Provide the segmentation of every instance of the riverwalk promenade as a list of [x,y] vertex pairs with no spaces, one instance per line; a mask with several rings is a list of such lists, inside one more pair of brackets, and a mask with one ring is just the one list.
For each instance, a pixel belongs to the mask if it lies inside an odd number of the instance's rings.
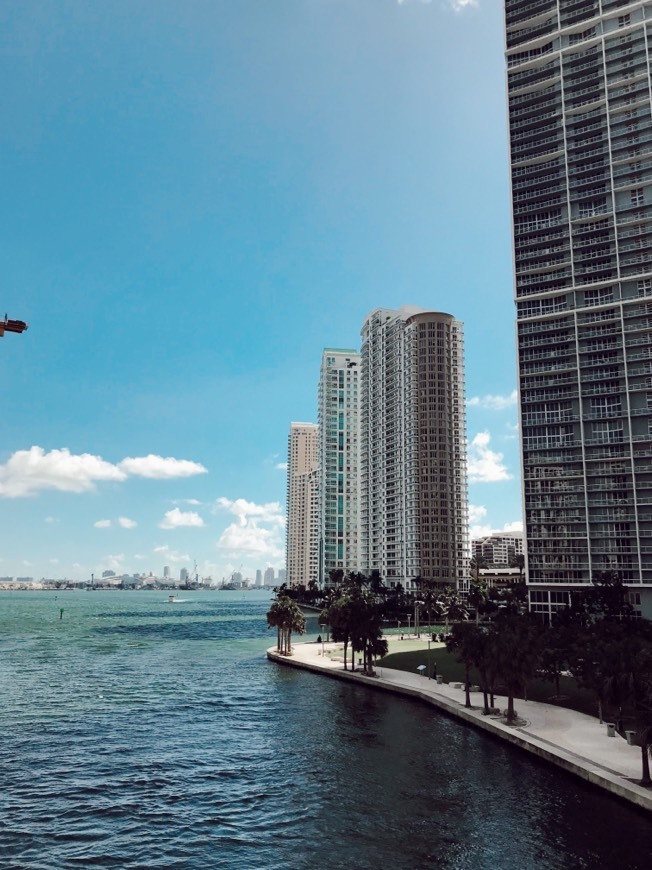
[[[519,718],[517,725],[508,726],[502,716],[483,716],[483,693],[471,692],[472,709],[465,708],[465,689],[457,683],[440,683],[421,675],[378,666],[374,678],[359,672],[344,671],[340,644],[312,643],[293,644],[293,656],[279,655],[273,647],[267,651],[268,659],[283,665],[304,669],[373,688],[419,699],[453,716],[509,742],[611,793],[648,811],[652,811],[652,790],[639,785],[641,774],[641,748],[630,744],[617,734],[610,737],[606,725],[587,715],[554,705],[518,699],[515,707]],[[399,652],[415,645],[406,639],[406,643],[390,640],[390,652]],[[505,697],[495,696],[496,707],[505,710],[508,704]],[[421,641],[426,664],[426,644]]]

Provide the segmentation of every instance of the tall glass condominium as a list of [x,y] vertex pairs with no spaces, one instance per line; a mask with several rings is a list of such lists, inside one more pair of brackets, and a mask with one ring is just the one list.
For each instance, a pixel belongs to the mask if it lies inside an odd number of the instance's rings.
[[597,572],[614,571],[630,586],[630,598],[644,615],[652,616],[652,211],[652,129],[650,55],[652,51],[652,3],[617,0],[506,0],[506,46],[508,87],[524,507],[531,609],[549,616],[570,600],[570,590],[586,585]]
[[463,337],[463,325],[450,315],[407,306],[398,310],[376,309],[367,316],[362,329],[362,394],[360,416],[360,562],[363,573],[377,569],[387,584],[394,587],[399,582],[411,592],[416,577],[454,585],[463,584],[468,572],[468,537]]
[[359,482],[358,474],[360,379],[360,355],[356,350],[325,348],[322,357],[318,395],[319,448],[319,580],[320,586],[329,585],[332,571],[342,570],[344,574],[358,570],[358,504]]

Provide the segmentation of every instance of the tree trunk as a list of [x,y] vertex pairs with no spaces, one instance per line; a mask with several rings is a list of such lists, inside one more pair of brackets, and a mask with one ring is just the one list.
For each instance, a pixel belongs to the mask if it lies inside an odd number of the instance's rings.
[[555,676],[555,685],[556,695],[558,696],[561,694],[560,689],[560,675],[559,671],[556,671]]
[[601,696],[598,696],[598,708],[599,724],[603,724],[603,707],[602,700]]
[[483,698],[484,708],[483,713],[484,715],[488,715],[489,713],[488,694],[485,688],[483,686]]
[[348,651],[348,640],[345,640],[344,643],[344,670],[348,669],[347,661]]
[[508,705],[507,720],[507,724],[513,724],[516,718],[515,714],[514,705],[514,694],[511,688],[508,691]]
[[470,693],[470,669],[468,663],[465,663],[465,708],[471,708]]
[[652,780],[650,776],[649,757],[648,751],[649,747],[645,738],[642,741],[641,751],[642,755],[642,778],[640,784],[646,787],[652,785]]
[[277,625],[277,652],[281,653],[282,649],[281,640],[281,627]]

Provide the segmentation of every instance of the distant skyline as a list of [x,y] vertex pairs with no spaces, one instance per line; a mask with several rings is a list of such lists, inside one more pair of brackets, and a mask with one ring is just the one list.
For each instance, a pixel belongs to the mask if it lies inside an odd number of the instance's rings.
[[3,32],[0,146],[3,195],[0,205],[0,313],[30,322],[27,333],[0,338],[0,521],[3,530],[0,575],[80,578],[109,569],[126,573],[187,567],[215,579],[284,566],[285,466],[290,421],[317,421],[317,384],[323,347],[359,347],[362,322],[371,309],[409,304],[451,313],[465,324],[471,534],[521,527],[502,11],[501,4],[412,0],[212,0],[91,3],[9,0],[0,11]]

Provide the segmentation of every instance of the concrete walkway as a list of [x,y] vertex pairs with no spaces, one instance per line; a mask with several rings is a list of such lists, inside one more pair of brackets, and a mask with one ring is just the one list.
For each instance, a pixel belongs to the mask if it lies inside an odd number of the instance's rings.
[[[520,720],[516,726],[507,726],[501,716],[482,716],[483,697],[481,692],[471,693],[472,709],[466,709],[464,688],[454,688],[455,684],[440,684],[421,675],[377,666],[377,677],[368,677],[359,672],[344,671],[342,662],[337,660],[341,644],[324,644],[326,654],[322,657],[322,643],[293,644],[293,656],[280,656],[273,647],[267,651],[268,658],[281,664],[296,667],[363,684],[373,688],[418,698],[481,729],[492,733],[648,811],[652,811],[652,791],[640,786],[641,770],[641,751],[639,746],[631,746],[617,734],[613,737],[608,736],[606,724],[600,725],[597,719],[572,710],[532,701],[516,700],[516,710]],[[506,697],[495,696],[496,706],[504,710],[507,706]],[[400,641],[391,644],[390,652],[400,651],[405,648]]]

